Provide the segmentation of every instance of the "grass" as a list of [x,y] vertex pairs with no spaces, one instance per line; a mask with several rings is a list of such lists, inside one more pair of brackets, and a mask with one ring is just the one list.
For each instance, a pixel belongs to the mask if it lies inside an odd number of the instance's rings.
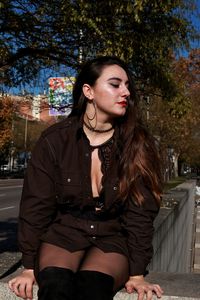
[[181,177],[177,177],[170,180],[164,184],[164,188],[163,191],[166,192],[169,190],[174,188],[178,185],[186,181],[187,179],[187,178],[183,176]]

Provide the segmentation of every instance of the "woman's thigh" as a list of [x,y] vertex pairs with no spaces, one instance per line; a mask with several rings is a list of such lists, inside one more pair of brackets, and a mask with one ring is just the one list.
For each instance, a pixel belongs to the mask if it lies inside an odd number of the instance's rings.
[[78,269],[85,252],[85,250],[78,251],[74,252],[71,252],[65,249],[55,245],[47,243],[45,243],[45,242],[41,244],[38,257],[38,271],[40,271],[45,268],[51,266],[60,267],[70,269],[75,273]]
[[129,266],[128,259],[125,255],[118,253],[114,252],[106,253],[96,247],[91,247],[85,254],[84,258],[80,267],[80,270],[86,270],[97,271],[105,273],[112,276],[114,278],[115,284],[114,289],[116,290],[122,287],[127,280],[128,280],[129,274]]

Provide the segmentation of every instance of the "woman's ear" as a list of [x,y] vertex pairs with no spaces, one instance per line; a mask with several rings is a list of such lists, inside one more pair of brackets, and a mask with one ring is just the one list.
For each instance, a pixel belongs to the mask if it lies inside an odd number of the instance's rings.
[[84,96],[88,99],[91,100],[93,100],[94,96],[93,98],[93,91],[92,87],[88,84],[84,84],[82,89],[83,91]]

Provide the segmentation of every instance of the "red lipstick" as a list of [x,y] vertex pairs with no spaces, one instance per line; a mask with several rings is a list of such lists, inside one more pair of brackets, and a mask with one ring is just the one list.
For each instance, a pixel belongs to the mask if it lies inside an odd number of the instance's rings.
[[119,101],[121,102],[118,102],[116,103],[122,106],[125,107],[127,106],[127,102],[125,101]]

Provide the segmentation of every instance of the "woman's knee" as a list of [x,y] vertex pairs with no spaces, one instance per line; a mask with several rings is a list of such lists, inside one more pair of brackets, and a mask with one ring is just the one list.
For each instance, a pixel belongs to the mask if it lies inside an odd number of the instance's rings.
[[114,278],[114,290],[116,291],[122,288],[127,280],[128,280],[129,274],[129,265],[127,257],[125,255],[113,252],[110,252],[106,253],[101,250],[97,248],[93,247],[87,253],[85,258],[82,263],[81,267],[81,271],[86,270],[91,271],[95,271],[110,275]]

